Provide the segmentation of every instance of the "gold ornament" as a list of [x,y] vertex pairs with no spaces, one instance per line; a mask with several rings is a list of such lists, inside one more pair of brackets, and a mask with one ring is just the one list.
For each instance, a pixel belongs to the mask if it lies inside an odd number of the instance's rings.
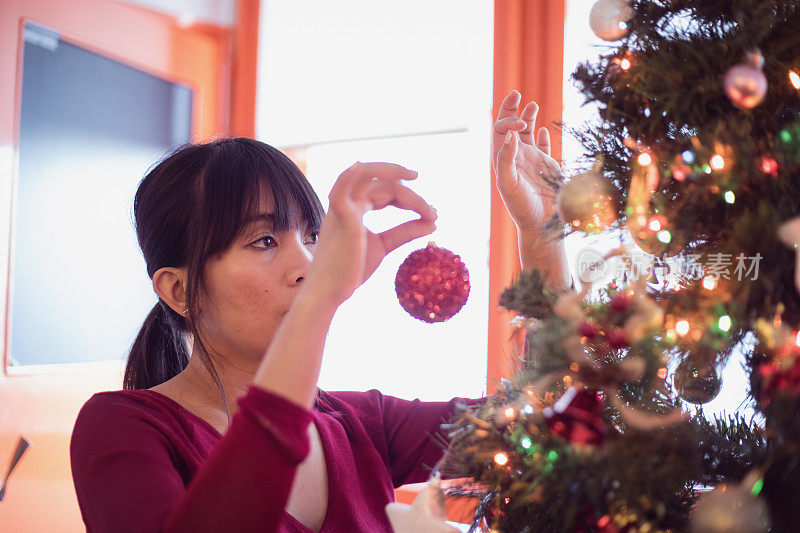
[[778,228],[778,237],[784,244],[795,250],[796,254],[795,275],[795,285],[798,292],[800,293],[800,217],[796,217],[785,222]]
[[756,471],[751,471],[741,483],[729,483],[718,486],[711,491],[701,496],[691,513],[691,531],[695,533],[760,533],[769,531],[770,527],[769,511],[763,499],[757,497],[758,491],[754,490],[756,483],[760,482],[760,474]]
[[556,206],[559,215],[563,221],[586,233],[596,233],[609,227],[617,218],[612,187],[600,172],[603,163],[595,163],[593,169],[588,172],[575,176],[563,185],[558,194]]

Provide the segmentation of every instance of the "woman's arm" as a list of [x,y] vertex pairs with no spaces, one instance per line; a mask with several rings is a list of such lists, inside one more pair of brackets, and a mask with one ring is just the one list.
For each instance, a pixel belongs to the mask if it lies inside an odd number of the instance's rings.
[[[418,174],[400,166],[386,163],[355,163],[338,178],[329,195],[330,208],[323,221],[314,259],[289,311],[280,325],[256,374],[253,384],[283,396],[307,409],[314,405],[325,340],[335,310],[368,278],[387,254],[401,245],[432,232],[435,228],[436,212],[424,200],[402,184],[402,180],[414,179]],[[381,209],[389,205],[417,212],[421,217],[378,234],[368,231],[363,224],[363,214],[374,209]]]
[[571,283],[563,241],[544,232],[545,222],[555,213],[555,194],[548,182],[560,176],[560,166],[550,155],[550,137],[546,128],[540,128],[534,140],[535,124],[539,108],[535,102],[529,102],[517,118],[521,95],[516,91],[511,91],[505,98],[493,127],[492,146],[492,162],[497,180],[497,186],[508,211],[516,224],[521,265],[523,269],[538,268],[553,285],[559,288],[568,288]]

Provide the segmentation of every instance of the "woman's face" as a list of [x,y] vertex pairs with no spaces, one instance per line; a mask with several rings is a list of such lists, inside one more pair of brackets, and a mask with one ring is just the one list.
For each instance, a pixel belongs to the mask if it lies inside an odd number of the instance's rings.
[[272,215],[275,211],[274,200],[270,190],[262,196],[257,219],[250,222],[227,250],[207,262],[205,270],[207,293],[201,300],[198,326],[210,348],[227,359],[260,361],[298,290],[313,256],[317,236],[304,221],[284,232],[276,233],[273,228]]

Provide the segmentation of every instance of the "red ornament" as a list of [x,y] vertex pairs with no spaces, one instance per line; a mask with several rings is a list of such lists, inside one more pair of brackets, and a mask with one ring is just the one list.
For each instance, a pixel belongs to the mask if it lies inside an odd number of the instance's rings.
[[580,324],[578,329],[579,335],[591,339],[595,337],[599,332],[599,327],[594,323],[589,321],[585,321]]
[[586,389],[578,389],[570,386],[553,406],[544,409],[543,414],[549,427],[552,432],[561,436],[573,444],[590,445],[600,445],[605,441],[606,427],[601,415],[601,404],[598,399],[597,394]]
[[629,342],[626,333],[622,328],[616,328],[607,333],[606,337],[610,347],[613,349],[617,349],[629,347]]
[[627,310],[631,303],[632,299],[629,295],[623,292],[620,292],[611,298],[610,303],[610,307],[613,311],[618,312],[623,312]]
[[456,314],[467,301],[470,289],[468,270],[458,255],[430,243],[427,247],[411,253],[399,267],[395,282],[396,293],[401,306],[413,317],[428,323],[441,322],[447,320]]

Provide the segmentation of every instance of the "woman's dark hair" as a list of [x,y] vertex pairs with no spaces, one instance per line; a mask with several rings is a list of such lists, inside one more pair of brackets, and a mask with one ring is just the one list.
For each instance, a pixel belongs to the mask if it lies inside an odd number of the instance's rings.
[[195,322],[201,295],[205,289],[204,267],[208,259],[226,250],[258,211],[260,200],[267,189],[272,191],[275,203],[275,231],[282,232],[303,222],[313,231],[319,230],[324,212],[320,201],[300,169],[280,151],[264,143],[249,138],[235,138],[182,146],[157,163],[141,181],[135,196],[133,209],[137,236],[150,278],[162,267],[184,267],[188,270],[186,296],[187,312],[185,316],[176,312],[160,299],[147,317],[130,350],[122,383],[125,389],[149,388],[166,381],[181,372],[187,366],[191,351],[189,339],[201,348],[198,353],[220,391],[227,409],[227,396]]

